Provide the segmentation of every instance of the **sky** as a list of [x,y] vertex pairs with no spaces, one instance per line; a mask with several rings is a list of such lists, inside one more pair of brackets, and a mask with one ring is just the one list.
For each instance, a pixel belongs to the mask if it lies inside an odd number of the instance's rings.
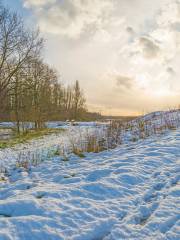
[[60,80],[66,84],[70,84],[77,80],[80,82],[87,100],[87,105],[90,110],[100,112],[107,115],[136,115],[153,111],[176,107],[180,105],[180,69],[179,65],[180,61],[180,1],[176,0],[75,0],[4,0],[3,3],[9,6],[23,16],[27,25],[33,27],[39,27],[41,33],[45,40],[45,48],[43,54],[46,62],[57,69],[59,73]]

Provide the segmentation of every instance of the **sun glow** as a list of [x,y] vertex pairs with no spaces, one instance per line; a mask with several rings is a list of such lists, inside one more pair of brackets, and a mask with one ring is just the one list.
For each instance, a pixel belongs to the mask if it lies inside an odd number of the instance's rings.
[[157,97],[162,97],[169,96],[173,94],[168,88],[160,88],[162,89],[158,89],[153,92],[153,95]]
[[160,74],[159,78],[156,79],[156,81],[148,74],[139,74],[136,78],[136,83],[137,81],[138,88],[144,90],[145,94],[150,95],[148,96],[159,97],[157,98],[161,97],[170,96],[174,95],[174,92],[170,90],[170,88],[168,84],[165,83],[167,82],[163,80],[166,80],[168,76],[167,74],[162,76]]

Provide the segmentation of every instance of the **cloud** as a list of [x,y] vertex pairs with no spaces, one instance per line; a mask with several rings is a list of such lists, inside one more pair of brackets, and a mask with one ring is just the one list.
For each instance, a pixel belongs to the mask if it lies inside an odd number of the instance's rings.
[[139,40],[139,44],[141,48],[142,46],[142,52],[145,58],[154,58],[158,57],[159,52],[160,54],[160,49],[158,45],[151,39],[147,37],[141,37]]
[[171,67],[167,67],[166,71],[171,75],[174,75],[175,74],[175,70]]
[[38,20],[39,26],[42,32],[50,33],[67,36],[71,38],[77,38],[88,29],[94,29],[95,32],[103,28],[107,23],[111,13],[114,8],[113,0],[105,0],[101,1],[97,0],[88,0],[84,1],[80,0],[44,0],[46,1],[41,0],[35,1],[37,0],[24,0],[24,7],[32,8]]
[[44,7],[50,4],[52,4],[56,3],[56,0],[24,0],[24,7],[29,8]]
[[126,28],[126,32],[128,33],[131,38],[133,38],[135,35],[136,34],[134,29],[132,27],[128,26]]
[[[119,57],[124,59],[124,60],[128,66],[128,68],[126,72],[128,75],[132,75],[137,82],[137,86],[144,91],[148,92],[148,94],[152,95],[160,93],[167,94],[175,94],[179,91],[180,85],[178,81],[178,75],[180,75],[180,71],[178,66],[180,59],[180,34],[179,29],[180,15],[178,11],[180,4],[176,1],[169,1],[168,4],[164,4],[159,10],[156,14],[151,23],[151,28],[145,26],[141,31],[135,33],[133,42],[128,42],[120,53]],[[170,89],[174,91],[169,92]]]
[[172,31],[173,30],[179,32],[180,32],[180,21],[176,22],[175,22],[171,24]]
[[126,89],[131,89],[131,88],[133,85],[133,79],[129,77],[121,75],[116,75],[118,76],[115,76],[117,86],[120,87],[122,87]]

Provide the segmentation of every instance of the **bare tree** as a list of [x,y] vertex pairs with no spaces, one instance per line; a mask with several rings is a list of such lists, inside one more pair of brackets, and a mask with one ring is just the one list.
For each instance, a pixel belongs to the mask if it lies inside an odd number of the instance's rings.
[[26,30],[23,23],[22,19],[16,14],[11,12],[6,8],[1,6],[0,11],[0,102],[2,107],[3,103],[3,99],[8,92],[10,87],[10,83],[12,79],[15,75],[24,65],[27,61],[31,61],[35,55],[38,55],[41,49],[43,41],[39,36],[39,31],[34,31],[36,32]]
[[80,87],[78,80],[76,80],[73,90],[73,107],[74,119],[78,119],[79,118],[81,113],[85,108],[85,99],[83,95],[83,93]]

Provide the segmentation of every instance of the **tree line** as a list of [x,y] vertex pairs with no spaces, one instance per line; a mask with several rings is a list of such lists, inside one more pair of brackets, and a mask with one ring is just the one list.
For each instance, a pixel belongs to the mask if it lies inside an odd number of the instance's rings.
[[17,14],[12,12],[0,3],[0,120],[9,120],[17,122],[17,128],[19,132],[20,123],[29,121],[34,123],[35,128],[42,128],[45,121],[54,120],[64,120],[69,119],[80,120],[84,118],[90,117],[86,109],[86,101],[78,81],[76,81],[73,85],[66,87],[59,81],[59,77],[56,71],[43,61],[42,56],[42,51],[44,47],[44,40],[40,35],[39,30],[31,30],[26,28],[22,19]]

